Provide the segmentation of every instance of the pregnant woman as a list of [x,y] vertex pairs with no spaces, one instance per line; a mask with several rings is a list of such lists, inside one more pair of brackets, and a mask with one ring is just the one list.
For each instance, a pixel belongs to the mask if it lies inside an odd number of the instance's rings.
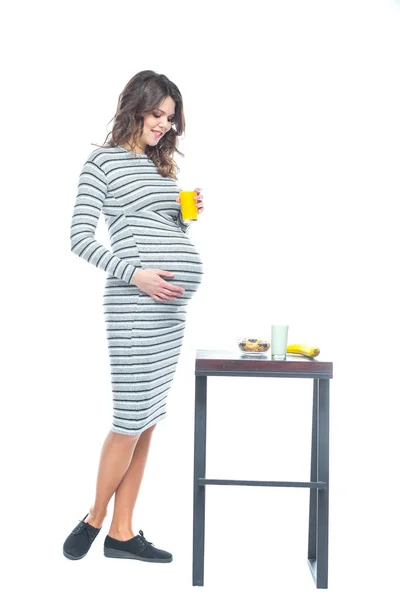
[[[111,428],[102,447],[97,477],[95,500],[89,511],[67,537],[63,546],[63,555],[72,560],[84,558],[102,526],[110,499],[115,492],[113,514],[109,531],[104,540],[104,553],[107,557],[136,559],[154,562],[172,562],[172,553],[157,548],[145,538],[142,529],[135,536],[132,527],[132,516],[142,480],[154,428],[166,415],[167,396],[174,376],[184,335],[187,303],[199,287],[203,272],[201,258],[186,233],[190,224],[182,219],[176,173],[177,166],[172,157],[177,150],[177,138],[186,130],[181,92],[165,75],[146,70],[138,73],[129,81],[120,95],[110,139],[106,144],[93,150],[83,165],[79,178],[78,192],[71,222],[71,250],[77,255],[107,273],[103,297],[104,315],[107,334],[112,386],[113,416]],[[100,213],[106,217],[112,252],[94,238]],[[199,214],[203,211],[201,188],[196,188],[196,202]]]

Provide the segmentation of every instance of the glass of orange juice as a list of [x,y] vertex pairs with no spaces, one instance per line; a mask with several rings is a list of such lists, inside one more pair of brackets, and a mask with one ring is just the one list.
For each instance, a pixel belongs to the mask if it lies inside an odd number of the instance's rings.
[[183,220],[188,221],[196,221],[197,219],[198,213],[196,201],[195,202],[196,191],[180,191],[179,196],[180,194],[180,200],[182,216]]

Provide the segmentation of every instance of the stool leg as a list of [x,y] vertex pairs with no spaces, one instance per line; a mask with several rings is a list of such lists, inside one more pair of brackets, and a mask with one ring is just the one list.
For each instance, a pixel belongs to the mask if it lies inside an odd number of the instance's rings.
[[328,588],[328,528],[329,506],[329,379],[320,379],[319,384],[318,425],[318,448],[317,473],[318,481],[324,481],[328,484],[326,489],[318,489],[317,498],[317,554],[316,558],[317,580],[317,588]]
[[[312,434],[311,457],[311,470],[310,481],[317,481],[317,426],[318,404],[319,379],[314,379],[313,386],[313,398],[312,421]],[[310,488],[309,515],[309,526],[308,549],[308,560],[315,561],[316,559],[316,529],[317,525],[316,521],[317,507],[317,489]]]
[[195,391],[195,420],[194,443],[194,467],[193,510],[193,558],[192,581],[192,586],[203,586],[204,582],[204,550],[205,528],[205,493],[206,485],[198,485],[199,478],[205,478],[206,464],[206,424],[207,376],[196,376]]

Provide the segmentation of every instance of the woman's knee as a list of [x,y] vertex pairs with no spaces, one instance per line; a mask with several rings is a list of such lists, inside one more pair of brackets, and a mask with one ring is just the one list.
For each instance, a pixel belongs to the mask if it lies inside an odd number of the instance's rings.
[[141,435],[145,434],[150,435],[154,430],[156,426],[156,424],[153,425],[145,429],[141,434]]
[[135,445],[137,442],[140,436],[140,434],[129,434],[121,433],[113,431],[110,431],[110,435],[111,439],[115,441],[116,443],[126,445]]

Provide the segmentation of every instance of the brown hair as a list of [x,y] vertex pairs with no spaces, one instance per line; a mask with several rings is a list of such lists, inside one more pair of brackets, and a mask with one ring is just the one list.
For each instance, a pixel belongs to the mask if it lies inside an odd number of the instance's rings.
[[179,168],[171,156],[177,151],[181,156],[185,155],[176,147],[176,138],[184,133],[185,125],[182,97],[178,87],[163,74],[158,74],[151,70],[144,70],[133,76],[125,86],[119,97],[116,112],[113,118],[114,122],[111,133],[107,134],[105,142],[101,147],[114,147],[129,142],[132,136],[134,146],[143,133],[144,116],[157,108],[168,95],[175,101],[175,111],[174,123],[170,130],[162,137],[156,146],[147,145],[145,151],[147,155],[156,165],[159,173],[163,176],[176,179]]

